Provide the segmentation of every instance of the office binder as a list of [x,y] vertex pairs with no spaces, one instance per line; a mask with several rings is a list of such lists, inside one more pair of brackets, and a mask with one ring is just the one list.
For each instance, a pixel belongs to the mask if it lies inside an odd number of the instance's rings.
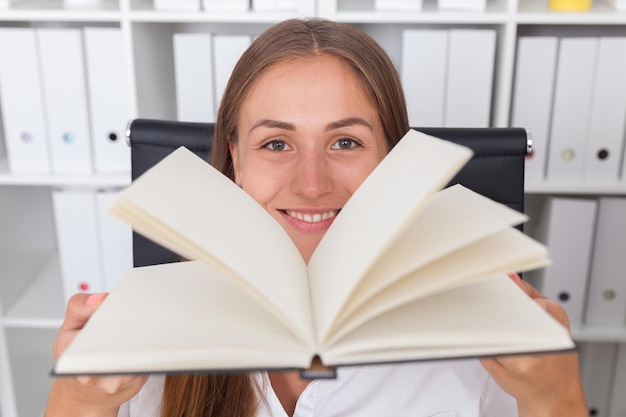
[[277,12],[292,11],[298,11],[298,0],[251,0],[252,10],[257,11],[273,11]]
[[130,104],[130,90],[125,63],[124,48],[121,30],[117,28],[100,28],[90,27],[84,29],[85,53],[86,61],[89,103],[91,115],[91,130],[94,170],[99,173],[109,173],[130,172],[130,148],[125,142],[124,137],[126,124],[132,116]]
[[487,0],[438,0],[438,8],[441,10],[450,10],[473,11],[485,11],[486,7]]
[[230,0],[226,1],[222,0],[202,0],[202,7],[204,11],[216,11],[239,12],[247,12],[250,6],[249,4],[249,0]]
[[218,106],[229,78],[234,67],[238,60],[249,45],[251,41],[251,37],[246,35],[213,35],[213,51],[215,86],[215,100],[216,106]]
[[422,0],[375,0],[375,9],[381,11],[420,11],[422,8]]
[[200,11],[200,0],[153,0],[154,10],[170,10],[193,11]]
[[9,167],[10,171],[16,173],[50,173],[49,146],[45,118],[45,112],[42,102],[42,88],[39,76],[39,64],[36,39],[33,28],[0,28],[0,110],[2,114],[5,141]]
[[559,48],[556,80],[547,167],[547,179],[551,181],[566,182],[580,182],[583,178],[583,169],[586,139],[589,126],[589,119],[598,38],[561,38]]
[[77,292],[99,292],[103,291],[100,263],[99,242],[95,197],[92,190],[74,189],[55,189],[52,193],[53,206],[58,252],[61,269],[64,295],[66,300]]
[[590,110],[590,123],[585,150],[584,173],[584,180],[591,182],[616,182],[618,178],[626,131],[626,37],[601,37],[599,41],[596,66]]
[[615,376],[613,382],[609,416],[626,416],[626,395],[623,394],[626,392],[626,342],[619,345],[615,366]]
[[599,201],[598,217],[586,309],[585,323],[589,325],[602,325],[623,327],[626,323],[626,280],[623,275],[626,270],[626,197],[601,197]]
[[541,181],[545,178],[545,168],[549,143],[549,134],[555,78],[558,38],[553,36],[538,36],[536,37],[519,37],[518,42],[514,86],[511,114],[511,125],[528,129],[532,136],[532,153],[527,157],[525,165],[525,178],[526,182]]
[[132,257],[132,229],[126,224],[120,221],[109,214],[108,210],[117,194],[117,190],[100,190],[95,193],[96,211],[96,216],[98,227],[99,242],[103,291],[110,291],[116,284],[119,279],[125,273],[132,268],[133,264]]
[[39,47],[45,106],[48,122],[52,168],[53,173],[76,174],[88,174],[92,172],[92,156],[85,74],[82,33],[81,29],[69,28],[41,28],[36,30]]
[[402,44],[401,76],[407,104],[410,126],[443,127],[444,121],[445,94],[447,81],[448,47],[449,32],[445,30],[425,30],[407,29],[403,31]]
[[63,5],[68,8],[82,8],[93,9],[94,7],[95,6],[99,6],[103,4],[103,0],[63,0]]
[[207,33],[178,33],[173,35],[177,115],[178,120],[190,122],[214,122],[216,117],[214,103],[212,49],[211,35]]
[[560,303],[567,313],[573,328],[580,327],[583,320],[585,297],[591,262],[594,232],[597,209],[597,202],[593,199],[585,199],[557,197],[547,197],[534,234],[536,238],[547,246],[551,255],[552,263],[546,268],[528,273],[525,277],[547,297]]
[[[613,6],[614,9],[618,11],[626,11],[626,0],[608,0],[608,3]],[[626,410],[625,409],[623,413],[626,414]]]
[[494,69],[496,34],[494,30],[486,29],[450,29],[448,78],[446,98],[445,127],[488,127],[490,123],[491,105]]
[[609,417],[615,414],[609,414],[609,404],[616,357],[618,345],[614,343],[582,343],[577,345],[579,354],[579,359],[581,376],[590,416],[599,417]]

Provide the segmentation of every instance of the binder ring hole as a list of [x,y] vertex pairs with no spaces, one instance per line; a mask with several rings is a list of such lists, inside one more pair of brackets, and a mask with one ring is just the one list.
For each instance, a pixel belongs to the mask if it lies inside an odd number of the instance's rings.
[[562,292],[558,294],[558,300],[564,302],[569,301],[570,297],[569,293],[565,292]]
[[606,300],[612,300],[616,297],[616,293],[615,290],[611,289],[607,289],[602,292],[602,297]]
[[74,135],[70,132],[65,132],[62,137],[64,142],[68,144],[70,144],[74,142]]
[[24,132],[20,135],[21,140],[25,143],[30,143],[32,140],[32,135],[28,132]]
[[597,155],[598,159],[603,160],[607,159],[609,156],[609,151],[605,149],[602,149],[598,151]]
[[590,417],[593,416],[597,416],[598,414],[598,410],[594,407],[590,408],[589,409],[589,415]]
[[575,156],[575,152],[573,149],[569,148],[563,151],[561,155],[563,160],[568,161],[569,161],[573,160]]
[[113,142],[117,141],[118,137],[118,135],[114,132],[110,132],[108,135],[109,140],[113,141]]

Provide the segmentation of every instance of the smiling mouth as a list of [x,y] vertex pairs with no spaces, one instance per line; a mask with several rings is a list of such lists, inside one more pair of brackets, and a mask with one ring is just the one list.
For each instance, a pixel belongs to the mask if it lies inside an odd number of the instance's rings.
[[305,213],[293,211],[285,210],[284,212],[289,216],[305,222],[312,223],[316,223],[327,220],[333,218],[338,214],[340,210],[333,210],[325,212],[319,213]]

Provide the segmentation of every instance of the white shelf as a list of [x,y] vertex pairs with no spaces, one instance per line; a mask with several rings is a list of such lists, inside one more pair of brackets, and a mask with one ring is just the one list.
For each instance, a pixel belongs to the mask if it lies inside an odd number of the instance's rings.
[[212,12],[167,11],[161,11],[147,10],[145,11],[134,11],[129,14],[131,21],[139,23],[148,22],[161,23],[230,23],[245,24],[256,23],[271,24],[279,22],[287,18],[300,16],[296,13],[275,13],[265,12],[229,13],[222,12],[218,13]]
[[337,11],[321,12],[323,17],[349,23],[379,23],[383,24],[394,23],[408,23],[447,24],[503,24],[510,20],[510,15],[506,9],[506,5],[501,1],[489,2],[486,11],[482,12],[460,11],[442,11],[437,8],[436,2],[425,0],[421,11],[381,11],[375,10],[372,4],[358,0],[344,1],[338,0]]
[[131,177],[130,173],[115,174],[81,175],[40,174],[15,174],[9,172],[8,163],[5,158],[0,161],[0,185],[31,186],[77,186],[100,187],[123,187],[131,183]]
[[98,4],[82,7],[68,7],[64,5],[62,0],[23,0],[7,9],[2,9],[0,13],[0,21],[31,21],[35,22],[48,21],[52,22],[56,21],[69,22],[119,22],[121,19],[121,15],[118,1],[112,0],[102,0]]
[[591,342],[614,343],[626,343],[626,326],[616,327],[618,326],[586,326],[579,328],[573,328],[571,331],[573,339],[580,342]]
[[9,308],[2,321],[3,327],[24,328],[42,328],[57,329],[61,325],[64,315],[64,304],[61,275],[58,257],[55,255],[48,261],[19,298]]
[[582,182],[578,183],[569,183],[531,182],[525,184],[525,194],[568,194],[591,195],[626,195],[626,181],[620,181],[622,182],[606,183],[586,183]]
[[15,397],[19,417],[30,417],[40,416],[41,411],[45,406],[47,396],[53,380],[50,374],[54,364],[54,360],[51,348],[56,331],[49,329],[43,331],[31,329],[9,329],[7,334],[13,379],[13,383],[16,388]]

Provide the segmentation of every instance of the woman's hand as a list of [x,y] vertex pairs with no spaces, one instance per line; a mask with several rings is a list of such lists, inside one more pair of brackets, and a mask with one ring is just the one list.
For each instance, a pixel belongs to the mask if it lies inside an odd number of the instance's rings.
[[[496,358],[485,358],[480,361],[501,388],[517,399],[519,417],[563,416],[572,417],[588,417],[588,411],[579,371],[578,355],[574,352],[570,353],[504,357]],[[548,299],[526,282],[522,281],[517,275],[511,275],[512,279],[533,299],[558,321],[569,329],[569,320],[563,308],[556,302]]]
[[[141,388],[147,379],[147,376],[109,376],[107,377],[60,377],[55,379],[51,390],[46,409],[45,417],[71,417],[75,416],[88,417],[115,417],[121,404],[133,397]],[[75,294],[68,302],[65,320],[56,336],[53,347],[54,357],[58,358],[84,325],[107,294]]]

